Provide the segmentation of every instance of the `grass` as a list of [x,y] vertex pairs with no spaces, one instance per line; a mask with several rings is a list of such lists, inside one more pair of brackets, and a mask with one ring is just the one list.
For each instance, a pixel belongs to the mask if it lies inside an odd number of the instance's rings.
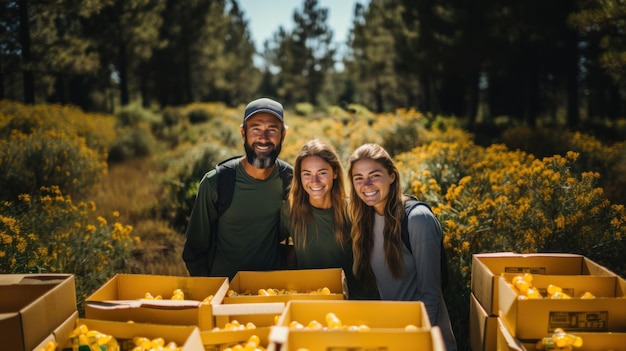
[[184,235],[170,228],[167,221],[160,218],[159,214],[154,213],[155,204],[162,198],[164,191],[162,184],[158,180],[158,174],[152,160],[145,158],[137,158],[110,165],[109,171],[96,191],[92,199],[98,206],[98,213],[109,213],[118,212],[120,221],[131,224],[134,228],[132,233],[140,238],[141,242],[133,252],[133,272],[140,274],[151,274],[181,276],[188,276],[187,271],[182,260],[182,250],[184,243]]

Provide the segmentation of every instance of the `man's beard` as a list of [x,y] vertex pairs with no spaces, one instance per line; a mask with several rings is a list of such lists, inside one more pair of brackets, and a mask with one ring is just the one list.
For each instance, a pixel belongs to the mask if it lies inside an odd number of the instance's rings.
[[270,153],[264,154],[259,155],[255,153],[254,149],[246,140],[244,143],[244,148],[246,156],[247,161],[256,168],[263,169],[269,168],[273,166],[281,150],[282,146],[282,139],[280,142]]

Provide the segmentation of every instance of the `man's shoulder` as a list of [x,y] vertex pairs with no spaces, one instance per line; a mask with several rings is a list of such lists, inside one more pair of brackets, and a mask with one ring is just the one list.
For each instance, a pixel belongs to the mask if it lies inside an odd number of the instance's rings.
[[289,163],[286,161],[281,159],[277,159],[276,161],[280,170],[287,170],[291,172],[293,172],[293,166]]
[[215,169],[218,173],[219,172],[223,171],[224,169],[229,170],[233,169],[242,162],[242,156],[234,156],[227,159],[221,161],[216,165]]

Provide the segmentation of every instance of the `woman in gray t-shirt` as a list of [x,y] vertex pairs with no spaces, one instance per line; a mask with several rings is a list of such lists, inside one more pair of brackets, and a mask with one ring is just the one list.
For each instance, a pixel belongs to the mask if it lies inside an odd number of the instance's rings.
[[[348,176],[352,183],[349,206],[349,213],[353,224],[352,231],[354,262],[353,269],[355,275],[367,285],[377,287],[382,300],[422,301],[426,308],[431,324],[440,328],[448,351],[455,351],[457,347],[441,287],[440,257],[441,253],[442,231],[439,222],[426,206],[416,206],[406,215],[399,172],[388,152],[378,144],[365,144],[356,149],[349,158]],[[402,219],[408,215],[408,226],[410,249],[403,242],[401,236]]]

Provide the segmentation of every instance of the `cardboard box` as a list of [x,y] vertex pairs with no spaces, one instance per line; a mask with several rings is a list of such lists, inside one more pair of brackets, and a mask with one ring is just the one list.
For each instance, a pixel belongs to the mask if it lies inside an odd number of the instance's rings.
[[222,331],[224,330],[216,331],[201,331],[201,336],[202,342],[206,351],[222,351],[229,347],[232,347],[238,344],[244,345],[251,336],[255,335],[259,337],[260,341],[259,345],[265,348],[269,347],[269,335],[272,327],[260,327],[260,328],[240,330]]
[[498,315],[498,288],[497,279],[501,273],[526,273],[550,275],[583,275],[616,276],[616,274],[602,266],[580,255],[572,254],[550,254],[546,253],[526,254],[519,254],[508,252],[500,252],[496,253],[490,253],[474,254],[472,259],[471,290],[489,315]]
[[288,302],[283,313],[277,322],[278,326],[288,327],[292,321],[298,322],[305,326],[314,320],[326,325],[325,318],[328,313],[333,312],[344,326],[352,326],[367,325],[370,329],[383,328],[403,329],[408,325],[413,325],[419,328],[427,329],[432,327],[426,309],[422,301],[369,301],[365,300],[305,301],[292,300]]
[[[573,349],[577,351],[594,351],[601,350],[626,351],[626,333],[614,333],[610,332],[602,333],[575,332],[577,333],[571,333],[583,339],[583,346]],[[527,342],[523,342],[513,337],[503,323],[500,320],[498,326],[497,347],[497,351],[537,351],[537,341]]]
[[[348,293],[343,270],[338,268],[322,269],[285,270],[271,271],[241,271],[236,274],[230,283],[230,289],[239,294],[235,297],[224,297],[223,304],[240,303],[247,303],[286,302],[292,300],[342,300],[346,298]],[[259,289],[283,289],[287,291],[291,290],[298,293],[292,294],[283,294],[271,296],[258,296]],[[329,295],[311,293],[326,286],[330,291]],[[250,295],[245,295],[247,291]]]
[[75,283],[74,276],[66,274],[9,274],[0,276],[0,322],[0,337],[3,349],[12,350],[32,350],[50,337],[53,331],[77,310]]
[[[570,332],[626,332],[626,280],[616,276],[575,276],[533,275],[532,285],[540,290],[545,290],[550,283],[572,292],[573,299],[519,299],[517,293],[511,287],[509,282],[515,274],[505,274],[498,279],[499,291],[499,314],[503,323],[508,329],[512,336],[521,340],[537,340],[547,335],[552,334],[555,328],[561,328]],[[596,299],[583,299],[577,298],[587,291],[595,295]]]
[[445,345],[439,328],[435,327],[413,331],[405,331],[394,329],[380,329],[367,332],[298,330],[289,332],[286,342],[280,344],[272,340],[267,351],[296,351],[302,348],[311,351],[348,350],[360,351],[373,350],[396,351],[416,350],[425,351],[446,351]]
[[83,323],[90,330],[95,330],[99,332],[113,336],[119,345],[121,350],[131,350],[134,346],[133,337],[145,337],[152,340],[159,337],[164,339],[166,345],[170,342],[175,342],[178,347],[183,351],[204,351],[199,329],[195,326],[167,325],[107,321],[86,319],[78,318],[74,320],[73,327],[70,331],[63,335],[57,335],[57,339],[59,343],[58,349],[63,351],[68,350],[72,350],[72,340],[70,337],[73,330]]
[[[252,322],[259,326],[270,326],[275,324],[277,316],[281,314],[283,310],[277,311],[274,307],[265,313],[266,308],[256,308],[264,304],[271,303],[275,304],[279,303],[284,304],[292,300],[344,300],[348,294],[347,287],[343,270],[338,268],[320,269],[284,270],[258,272],[254,271],[239,271],[230,282],[230,290],[242,295],[234,297],[226,296],[223,300],[223,305],[239,305],[239,307],[229,306],[229,312],[216,314],[216,325],[221,326],[228,322],[231,318],[235,318],[241,322]],[[259,289],[274,289],[297,292],[290,294],[282,294],[271,296],[258,296]],[[330,290],[330,294],[311,293],[325,287]]]
[[496,340],[496,351],[525,351],[525,347],[516,339],[511,335],[507,328],[502,322],[500,318],[496,317],[497,321],[496,328],[497,333]]
[[470,331],[470,346],[473,351],[492,351],[496,350],[498,320],[498,316],[490,316],[478,301],[473,293],[471,293],[470,300],[469,333]]
[[[214,327],[213,306],[221,303],[228,289],[228,278],[204,277],[188,277],[134,274],[118,274],[87,298],[85,306],[85,318],[92,319],[125,322],[129,321],[171,325],[196,325],[202,330],[209,330]],[[184,294],[185,300],[170,300],[174,289],[181,289]],[[154,296],[161,295],[164,300],[145,300],[144,297],[147,292]],[[200,302],[212,294],[213,298],[209,304]]]

